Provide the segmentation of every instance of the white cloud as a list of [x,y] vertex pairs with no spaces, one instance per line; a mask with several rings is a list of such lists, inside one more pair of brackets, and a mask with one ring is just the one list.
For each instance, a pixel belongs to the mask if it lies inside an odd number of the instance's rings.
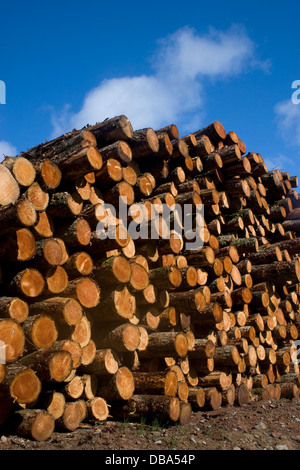
[[300,151],[300,105],[294,104],[291,99],[278,103],[275,108],[276,119],[278,128],[280,133],[285,140],[289,146],[296,146]]
[[81,108],[78,112],[72,112],[70,105],[66,105],[61,113],[52,113],[53,137],[74,128],[80,128],[87,124],[93,124],[106,118],[121,114],[125,114],[130,120],[135,129],[147,126],[158,128],[177,121],[182,117],[183,129],[190,130],[189,125],[194,124],[195,128],[201,121],[204,106],[203,102],[205,97],[204,88],[205,81],[209,79],[217,79],[225,77],[232,77],[254,68],[259,68],[267,71],[268,63],[259,61],[256,57],[255,45],[242,28],[235,26],[226,32],[213,30],[206,35],[200,35],[194,30],[188,27],[179,30],[173,34],[159,41],[158,48],[151,61],[154,74],[129,77],[115,78],[104,80],[95,88],[87,92]]
[[6,156],[15,156],[17,155],[17,151],[16,147],[9,143],[9,142],[2,140],[0,142],[0,161],[3,161],[5,155]]
[[205,35],[198,35],[195,30],[188,28],[181,29],[170,36],[160,41],[161,47],[157,54],[160,59],[157,65],[157,69],[170,74],[175,74],[176,80],[178,73],[181,78],[194,80],[198,77],[234,76],[240,73],[247,64],[247,68],[258,67],[265,69],[269,67],[269,62],[260,62],[255,56],[255,45],[242,27],[235,25],[227,32],[211,29],[209,34]]
[[131,119],[134,126],[142,127],[147,126],[149,122],[156,124],[161,120],[165,121],[170,120],[172,115],[177,112],[176,106],[176,102],[173,98],[172,93],[163,81],[159,80],[156,76],[141,76],[137,77],[127,77],[102,81],[100,86],[89,92],[80,111],[71,117],[71,126],[76,127],[81,127],[87,123],[93,123],[99,121],[99,115],[101,116],[101,120],[119,114],[122,110],[126,110],[125,114]]

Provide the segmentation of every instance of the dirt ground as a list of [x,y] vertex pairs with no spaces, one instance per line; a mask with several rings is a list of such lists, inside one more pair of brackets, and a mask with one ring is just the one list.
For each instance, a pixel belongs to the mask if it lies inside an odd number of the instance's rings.
[[156,421],[146,423],[142,420],[138,422],[108,420],[103,423],[83,423],[74,432],[54,432],[46,442],[38,442],[6,433],[0,430],[0,450],[76,450],[87,451],[94,450],[119,451],[138,450],[165,451],[182,450],[186,451],[211,450],[300,450],[300,399],[289,400],[281,399],[277,400],[265,400],[253,401],[244,406],[223,407],[216,411],[205,411],[193,412],[190,424],[183,426],[178,424],[166,426]]

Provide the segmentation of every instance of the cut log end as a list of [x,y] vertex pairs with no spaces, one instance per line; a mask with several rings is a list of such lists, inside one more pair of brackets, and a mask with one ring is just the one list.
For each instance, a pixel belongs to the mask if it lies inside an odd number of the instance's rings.
[[175,350],[179,357],[183,358],[187,355],[188,351],[188,342],[185,334],[180,332],[176,335],[175,342]]
[[36,374],[33,370],[29,368],[25,368],[15,376],[10,385],[10,395],[17,403],[22,404],[28,404],[35,403],[39,396],[41,391],[42,384],[40,380]]
[[44,288],[45,282],[43,277],[41,273],[37,270],[32,268],[28,268],[21,274],[20,283],[20,288],[23,294],[27,297],[31,297],[31,298],[39,296],[42,292]]
[[105,421],[108,417],[109,413],[108,406],[106,400],[100,397],[96,397],[87,401],[87,406],[89,418],[92,419],[100,421]]
[[56,422],[57,427],[62,428],[65,430],[69,431],[73,431],[78,428],[82,420],[82,412],[80,407],[77,401],[73,401],[75,402],[68,402],[66,403],[64,411],[62,417],[58,420]]
[[58,335],[54,320],[48,315],[40,314],[35,320],[32,325],[30,335],[31,340],[37,348],[51,348],[57,339]]
[[63,382],[69,375],[73,367],[72,356],[68,351],[61,350],[63,351],[58,351],[53,354],[50,361],[49,367],[49,371],[51,379],[57,382]]
[[19,197],[20,193],[20,189],[17,182],[9,170],[2,164],[0,164],[0,176],[1,174],[0,182],[1,180],[0,187],[0,205],[4,206],[15,203]]
[[17,260],[20,261],[27,261],[33,258],[36,253],[36,243],[35,238],[31,231],[27,228],[23,228],[16,231],[17,245],[18,249],[17,256]]
[[83,307],[90,308],[97,306],[100,301],[100,289],[96,282],[88,278],[82,278],[78,283],[76,287],[76,294],[79,301]]
[[126,400],[130,399],[132,397],[135,388],[133,376],[131,372],[128,368],[123,366],[119,368],[116,374],[115,384],[121,399]]
[[42,162],[39,169],[43,180],[43,182],[48,189],[55,189],[60,185],[62,177],[62,175],[61,171],[57,165],[49,160],[44,160],[46,161]]

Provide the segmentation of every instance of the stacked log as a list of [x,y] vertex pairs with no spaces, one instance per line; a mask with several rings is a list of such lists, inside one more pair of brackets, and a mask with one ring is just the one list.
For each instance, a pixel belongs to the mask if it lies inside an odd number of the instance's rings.
[[[187,424],[193,411],[245,404],[255,398],[299,397],[300,383],[295,347],[299,334],[300,295],[299,224],[290,214],[298,208],[297,178],[276,170],[269,172],[260,154],[248,151],[235,132],[226,133],[220,121],[181,138],[175,124],[156,130],[149,128],[134,130],[126,116],[117,116],[103,122],[66,134],[14,157],[6,157],[1,165],[0,206],[1,235],[0,338],[5,349],[5,360],[0,366],[0,425],[10,424],[17,434],[44,441],[56,430],[75,430],[82,421],[148,417]],[[179,216],[185,208],[192,224],[188,224]]]

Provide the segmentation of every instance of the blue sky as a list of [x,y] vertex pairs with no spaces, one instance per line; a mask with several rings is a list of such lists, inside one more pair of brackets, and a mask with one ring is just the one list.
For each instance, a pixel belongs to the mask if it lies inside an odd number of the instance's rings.
[[126,114],[135,128],[148,127],[158,128],[173,123],[177,125],[181,136],[193,132],[216,120],[221,121],[227,132],[233,130],[246,142],[247,150],[261,153],[269,169],[278,168],[300,177],[300,105],[292,104],[292,83],[300,78],[300,30],[299,26],[300,0],[276,1],[265,0],[246,2],[233,0],[208,2],[196,1],[158,1],[144,2],[116,0],[110,3],[100,1],[29,1],[0,4],[1,27],[0,32],[0,79],[6,83],[6,104],[0,104],[0,159],[4,153],[14,155],[67,131],[120,114]]

